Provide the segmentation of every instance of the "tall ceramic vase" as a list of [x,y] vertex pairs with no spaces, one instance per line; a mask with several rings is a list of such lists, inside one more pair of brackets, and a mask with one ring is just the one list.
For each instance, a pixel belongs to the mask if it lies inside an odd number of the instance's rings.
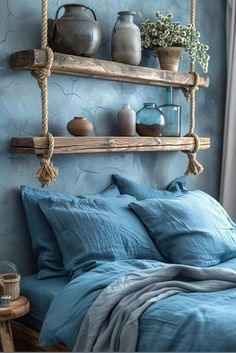
[[141,36],[139,28],[134,22],[134,17],[136,13],[132,11],[120,11],[118,14],[118,18],[113,30],[112,37],[112,46],[111,50],[112,54],[112,60],[118,62],[133,65],[139,65],[141,58],[142,51],[141,48]]
[[159,47],[161,48],[156,48],[156,53],[159,59],[161,69],[163,70],[167,70],[176,72],[178,71],[181,55],[182,48],[180,47]]

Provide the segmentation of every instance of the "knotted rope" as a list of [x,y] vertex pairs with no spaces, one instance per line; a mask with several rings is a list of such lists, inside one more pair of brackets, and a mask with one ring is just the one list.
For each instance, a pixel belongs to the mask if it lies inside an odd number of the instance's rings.
[[[185,175],[193,174],[198,175],[203,172],[204,169],[202,165],[197,161],[196,157],[197,153],[200,148],[200,140],[198,136],[194,133],[196,120],[196,92],[198,89],[200,76],[195,72],[195,60],[192,60],[190,66],[190,72],[194,74],[195,80],[194,85],[190,88],[184,90],[185,97],[190,101],[190,124],[188,133],[184,136],[189,137],[193,137],[195,146],[192,151],[183,152],[187,154],[189,161],[188,166],[186,170]],[[196,23],[196,0],[191,0],[191,22],[194,26]]]
[[44,68],[39,68],[33,71],[32,70],[32,75],[37,79],[38,83],[41,93],[42,115],[42,135],[48,139],[48,152],[40,157],[40,168],[36,172],[36,176],[41,184],[42,188],[43,187],[47,186],[58,177],[58,168],[54,167],[51,161],[52,156],[54,151],[54,138],[52,134],[48,130],[48,78],[50,75],[54,57],[53,52],[47,45],[48,29],[47,19],[48,1],[46,0],[42,0],[42,13],[41,36],[41,49],[45,50],[47,57],[47,63]]

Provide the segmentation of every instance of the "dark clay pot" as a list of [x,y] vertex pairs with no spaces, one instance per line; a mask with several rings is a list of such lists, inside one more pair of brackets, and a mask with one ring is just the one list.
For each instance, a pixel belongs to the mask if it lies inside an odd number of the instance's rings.
[[[101,44],[102,35],[100,26],[97,21],[96,16],[93,10],[86,6],[81,4],[65,4],[57,9],[55,20],[48,19],[48,24],[49,30],[48,37],[49,45],[54,51],[68,54],[89,57],[93,57]],[[63,7],[65,10],[64,15],[58,19],[59,12]]]

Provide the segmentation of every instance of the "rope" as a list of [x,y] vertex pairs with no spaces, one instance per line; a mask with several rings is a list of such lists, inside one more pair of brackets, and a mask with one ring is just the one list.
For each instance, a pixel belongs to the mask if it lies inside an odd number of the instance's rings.
[[[189,161],[185,174],[186,175],[192,174],[194,175],[198,175],[203,172],[204,168],[196,159],[197,153],[200,148],[200,140],[198,136],[194,133],[196,120],[196,92],[198,89],[200,76],[195,72],[195,59],[190,64],[190,72],[194,74],[195,80],[194,85],[189,89],[184,90],[185,97],[190,101],[190,124],[188,133],[184,136],[194,138],[194,146],[193,151],[183,152],[187,154]],[[196,0],[191,0],[191,22],[194,26],[196,23]]]
[[40,167],[35,174],[39,181],[42,187],[47,186],[58,177],[58,168],[54,167],[51,161],[52,156],[54,151],[54,138],[52,134],[48,130],[48,78],[50,75],[54,57],[53,52],[47,45],[48,30],[48,26],[47,21],[48,0],[42,0],[42,12],[41,35],[41,49],[45,50],[47,57],[47,62],[45,67],[34,70],[31,74],[37,79],[41,94],[42,116],[42,135],[48,139],[48,152],[40,157]]

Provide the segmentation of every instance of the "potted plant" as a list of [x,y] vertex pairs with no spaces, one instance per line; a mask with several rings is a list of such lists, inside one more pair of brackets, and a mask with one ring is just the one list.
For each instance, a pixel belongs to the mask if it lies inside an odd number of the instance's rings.
[[184,48],[189,54],[191,61],[195,63],[196,59],[205,74],[208,70],[208,64],[210,56],[207,53],[209,47],[200,41],[200,33],[197,31],[196,26],[191,24],[183,25],[178,22],[173,22],[173,15],[164,15],[157,11],[156,15],[157,19],[155,23],[148,19],[140,24],[140,28],[143,48],[151,48],[159,58],[161,69],[174,71],[178,71],[179,62],[182,48]]

